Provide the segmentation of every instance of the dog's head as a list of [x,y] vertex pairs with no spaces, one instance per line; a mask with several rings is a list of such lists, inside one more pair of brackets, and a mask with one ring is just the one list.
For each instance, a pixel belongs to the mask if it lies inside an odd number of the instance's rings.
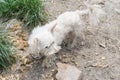
[[38,27],[33,30],[32,33],[29,38],[29,41],[28,41],[31,52],[32,53],[38,56],[40,54],[47,56],[55,53],[59,51],[58,50],[61,48],[59,47],[58,47],[56,43],[55,42],[54,36],[53,36],[52,32],[55,27],[53,25],[49,24],[46,25],[42,27]]

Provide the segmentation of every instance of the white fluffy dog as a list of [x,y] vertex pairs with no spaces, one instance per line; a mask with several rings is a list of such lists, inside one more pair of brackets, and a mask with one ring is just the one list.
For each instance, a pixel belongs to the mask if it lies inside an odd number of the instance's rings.
[[[86,4],[87,8],[88,9],[82,10],[78,10],[74,11],[66,12],[60,15],[59,15],[57,19],[45,25],[40,27],[40,26],[37,27],[33,29],[33,30],[29,38],[29,41],[28,42],[30,47],[32,51],[32,53],[38,54],[40,53],[47,56],[58,52],[61,48],[61,46],[60,46],[62,42],[65,38],[68,33],[72,31],[73,32],[74,32],[76,37],[78,37],[79,36],[81,31],[85,26],[84,23],[86,22],[80,18],[84,15],[87,15],[89,20],[89,24],[92,25],[97,25],[102,21],[103,21],[106,15],[106,13],[102,10],[101,6],[97,5],[90,5]],[[74,44],[74,41],[73,42]]]

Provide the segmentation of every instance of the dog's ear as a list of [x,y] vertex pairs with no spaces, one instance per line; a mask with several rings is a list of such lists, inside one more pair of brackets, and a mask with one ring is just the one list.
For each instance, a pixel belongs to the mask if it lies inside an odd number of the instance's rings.
[[34,38],[34,43],[36,46],[39,42],[38,38]]
[[53,33],[55,28],[57,24],[56,20],[54,21],[53,21],[48,24],[49,26],[48,30],[52,33]]
[[51,30],[51,33],[53,33],[56,26],[56,24],[51,28],[50,32]]

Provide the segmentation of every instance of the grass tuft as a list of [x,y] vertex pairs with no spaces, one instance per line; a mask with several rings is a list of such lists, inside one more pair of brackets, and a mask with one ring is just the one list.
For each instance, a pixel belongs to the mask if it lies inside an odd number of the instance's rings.
[[12,45],[6,38],[6,33],[1,30],[0,31],[0,68],[1,68],[5,69],[15,61],[13,55],[12,57],[13,53]]
[[0,17],[5,19],[9,19],[7,20],[11,19],[16,18],[24,22],[25,26],[35,26],[39,24],[43,24],[46,20],[46,14],[44,10],[44,8],[43,1],[41,0],[0,0]]

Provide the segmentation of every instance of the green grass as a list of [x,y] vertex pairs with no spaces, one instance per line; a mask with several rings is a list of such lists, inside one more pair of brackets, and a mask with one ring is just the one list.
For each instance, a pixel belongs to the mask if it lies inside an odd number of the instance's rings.
[[11,19],[16,18],[24,22],[25,26],[32,26],[30,27],[34,26],[33,27],[39,24],[43,24],[46,20],[46,14],[44,10],[44,5],[42,0],[0,0],[0,17],[6,19]]
[[15,61],[14,57],[12,56],[13,54],[12,44],[6,39],[6,33],[1,30],[0,31],[0,68],[1,68],[5,69]]

